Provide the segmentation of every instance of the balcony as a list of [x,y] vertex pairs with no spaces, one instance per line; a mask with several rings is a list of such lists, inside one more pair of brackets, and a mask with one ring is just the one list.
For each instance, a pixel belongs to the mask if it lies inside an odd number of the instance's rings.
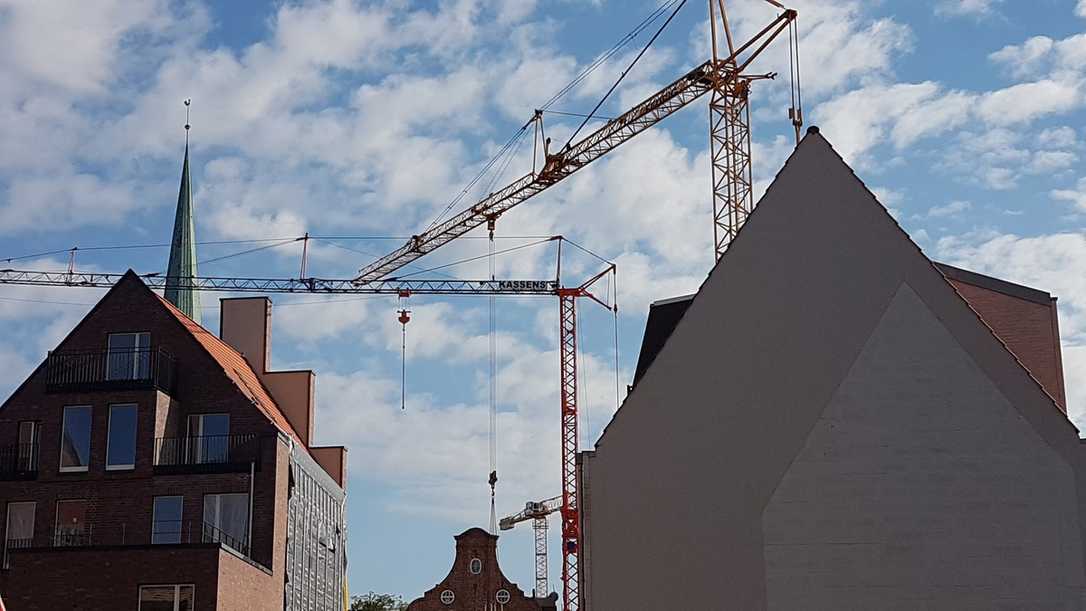
[[37,479],[39,451],[39,443],[33,443],[22,443],[0,448],[0,481],[27,480]]
[[243,536],[233,536],[211,523],[200,521],[179,521],[175,522],[156,522],[153,526],[152,540],[148,540],[146,530],[141,536],[133,534],[125,523],[104,523],[98,527],[93,524],[85,524],[76,529],[57,529],[49,538],[14,538],[4,541],[1,568],[8,568],[12,551],[69,548],[105,547],[110,548],[139,546],[217,544],[226,547],[243,556],[249,557],[249,547]]
[[148,348],[117,351],[79,352],[71,351],[49,352],[46,369],[46,387],[48,392],[64,392],[110,390],[154,389],[169,393],[174,390],[176,365],[173,357],[162,348]]
[[260,465],[260,441],[258,435],[254,433],[243,434],[156,438],[154,452],[154,473],[159,474],[248,472],[252,465],[259,471]]

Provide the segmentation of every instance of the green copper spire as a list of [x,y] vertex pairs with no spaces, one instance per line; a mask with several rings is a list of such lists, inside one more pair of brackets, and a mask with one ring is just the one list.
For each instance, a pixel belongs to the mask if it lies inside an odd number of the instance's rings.
[[[189,159],[188,132],[191,127],[186,116],[186,139],[184,159],[167,273],[167,279],[164,296],[170,302],[196,322],[200,323],[200,306],[199,293],[194,287],[193,278],[197,276],[196,244],[194,222],[194,209],[191,190]],[[191,101],[187,99],[184,104],[188,107]]]

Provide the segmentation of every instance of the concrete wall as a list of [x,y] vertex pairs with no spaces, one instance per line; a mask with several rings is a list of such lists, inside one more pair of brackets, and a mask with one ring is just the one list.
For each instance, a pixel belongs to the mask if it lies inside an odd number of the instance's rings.
[[[587,589],[589,611],[804,608],[833,586],[864,585],[871,571],[881,571],[896,584],[874,608],[913,608],[931,588],[918,585],[941,550],[954,547],[982,554],[1019,547],[1014,562],[1039,564],[1029,575],[1054,573],[1062,588],[1052,596],[1070,608],[1080,608],[1083,583],[1081,534],[1077,521],[1084,468],[1076,429],[889,216],[820,135],[809,135],[786,165],[649,368],[583,463]],[[907,412],[892,415],[885,427],[907,419],[922,431],[926,413],[964,409],[973,427],[965,441],[992,431],[1005,455],[995,465],[978,464],[975,447],[950,438],[940,459],[947,473],[932,472],[927,462],[905,478],[891,468],[853,482],[847,478],[870,472],[872,459],[898,466],[940,432],[904,445],[898,436],[859,454],[848,448],[825,476],[840,478],[839,498],[810,497],[809,503],[825,508],[825,519],[804,525],[817,540],[805,553],[778,553],[791,525],[776,492],[816,485],[800,471],[809,442],[814,456],[856,442],[869,431],[856,425],[843,440],[808,441],[825,414],[839,408],[840,388],[905,283],[975,365],[975,377],[963,381],[946,369],[923,369],[931,378],[906,377],[902,392],[931,383],[955,393],[901,404],[868,406],[877,417],[892,407]],[[864,557],[867,567],[853,557],[799,580],[787,580],[789,561],[836,558],[830,534],[866,530],[886,518],[877,502],[885,488],[897,500],[929,507],[929,512],[883,528],[888,541],[945,540],[930,552]],[[1007,499],[1006,507],[977,507],[977,515],[994,521],[980,528],[930,521],[930,515],[961,515],[940,506],[946,491],[923,477],[946,478],[950,473],[957,481],[978,478],[977,500]],[[1001,586],[968,602],[994,609],[1010,600],[1036,600],[1037,587],[1006,580]],[[884,373],[926,358],[910,342],[888,345],[876,370]],[[1023,543],[1014,530],[1047,536],[1051,531],[1033,521],[1061,515],[1061,543],[1046,538]],[[1062,490],[1052,498],[1038,498],[1014,488],[1032,478],[1034,490]],[[958,609],[960,602],[929,597],[923,608]],[[872,608],[845,596],[835,608]],[[985,537],[996,538],[979,551],[969,547]],[[962,421],[943,420],[948,435]],[[909,336],[911,322],[893,332]],[[924,319],[914,302],[909,312]]]
[[1083,574],[1072,468],[1029,425],[976,365],[914,291],[903,284],[855,363],[811,431],[805,443],[774,492],[762,515],[769,609],[990,609],[1001,603],[1029,609],[1062,609],[1077,597]]

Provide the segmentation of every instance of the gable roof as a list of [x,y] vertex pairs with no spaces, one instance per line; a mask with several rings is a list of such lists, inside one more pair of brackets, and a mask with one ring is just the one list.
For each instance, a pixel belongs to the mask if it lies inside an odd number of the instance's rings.
[[[652,306],[662,308],[651,337],[647,328],[645,337],[651,340],[650,350],[641,354],[635,376],[638,380],[649,372],[657,356],[667,348],[676,328],[685,322],[686,314],[702,296],[706,288],[713,284],[713,275],[734,272],[726,269],[730,254],[743,235],[748,234],[747,228],[758,214],[764,200],[789,198],[773,192],[784,190],[782,178],[791,172],[788,181],[805,181],[796,174],[797,157],[807,157],[800,165],[807,166],[797,172],[806,175],[815,165],[820,166],[816,171],[834,173],[844,169],[848,176],[862,191],[882,216],[937,275],[980,324],[1031,382],[1032,387],[1040,391],[1059,415],[1061,421],[1077,432],[1077,428],[1066,416],[1059,400],[1024,363],[999,333],[962,294],[951,280],[967,274],[972,281],[987,277],[977,274],[939,264],[929,259],[853,170],[822,135],[817,127],[812,126],[777,174],[770,186],[734,239],[733,246],[716,263],[695,294],[656,302]],[[986,288],[1019,298],[1038,303],[1048,294],[993,278],[983,284]],[[776,225],[760,237],[774,242],[780,237],[772,235],[775,230],[783,235],[782,218],[764,222]],[[609,430],[622,415],[621,406],[598,438],[597,449]],[[786,293],[780,296],[780,301],[795,304],[797,297]],[[834,192],[822,196],[839,197],[844,193]],[[779,201],[772,204],[781,208],[785,202]]]
[[163,297],[151,291],[155,297],[215,361],[234,384],[270,421],[304,447],[306,447],[300,436],[287,419],[258,376],[241,353],[198,323],[187,316],[178,308]]

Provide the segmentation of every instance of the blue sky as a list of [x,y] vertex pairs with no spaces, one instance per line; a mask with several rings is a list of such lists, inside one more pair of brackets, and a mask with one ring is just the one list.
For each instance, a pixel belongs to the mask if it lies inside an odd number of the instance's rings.
[[[310,275],[342,278],[399,242],[358,236],[405,236],[425,226],[539,105],[655,7],[649,0],[489,0],[241,3],[99,0],[92,11],[72,11],[61,2],[0,2],[0,259],[33,255],[5,265],[25,269],[64,268],[67,248],[80,246],[76,267],[89,271],[164,270],[169,238],[183,148],[184,98],[193,98],[192,158],[199,239],[200,258],[206,261],[268,243],[239,243],[312,234],[331,238],[312,242]],[[1048,290],[1059,297],[1070,414],[1080,427],[1086,418],[1086,0],[941,0],[919,1],[799,0],[805,112],[930,257]],[[350,446],[351,589],[418,595],[443,577],[452,555],[452,535],[488,520],[488,313],[486,300],[413,298],[406,411],[400,411],[398,305],[394,299],[275,296],[273,362],[275,368],[314,368],[318,373],[318,442]],[[524,236],[563,234],[618,264],[620,385],[629,382],[649,302],[695,290],[712,259],[705,104],[696,103],[557,188],[507,214],[497,225],[501,248],[526,243]],[[499,514],[559,492],[556,303],[549,299],[498,300]],[[0,394],[8,394],[100,295],[91,290],[0,288]],[[703,60],[707,42],[704,2],[690,2],[602,111],[613,115]],[[613,317],[586,303],[582,308],[587,446],[617,407]],[[753,100],[755,181],[762,191],[791,150],[785,82],[758,83]],[[297,276],[301,248],[293,244],[205,263],[203,275]],[[559,103],[559,111],[588,112],[644,37]],[[553,251],[532,247],[498,259],[498,276],[548,279],[553,273]],[[531,588],[530,528],[501,537],[503,568],[522,587]],[[750,32],[774,16],[761,0],[735,0],[728,4],[738,32]],[[469,238],[420,262],[429,267],[486,252],[485,240]],[[567,252],[563,276],[572,283],[594,272],[599,261]],[[783,43],[759,61],[758,70],[788,72]],[[486,276],[485,261],[441,270],[467,279]],[[546,125],[557,141],[575,127],[566,117],[549,116]],[[528,149],[522,149],[499,184],[527,170]],[[205,295],[203,317],[217,321],[217,295]],[[551,579],[557,585],[559,561],[554,554]],[[147,248],[90,250],[120,244]]]

